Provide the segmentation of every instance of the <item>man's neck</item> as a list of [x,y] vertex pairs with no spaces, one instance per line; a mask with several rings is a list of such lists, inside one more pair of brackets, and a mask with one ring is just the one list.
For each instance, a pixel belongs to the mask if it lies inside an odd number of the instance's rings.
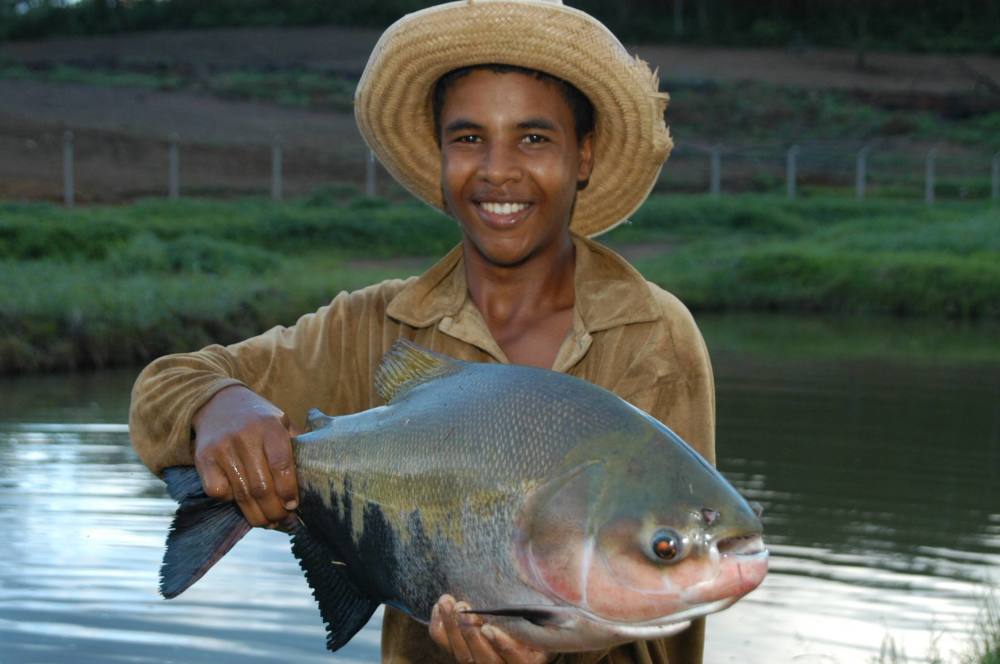
[[572,312],[575,299],[574,277],[575,251],[571,236],[568,232],[559,241],[515,266],[500,266],[491,263],[466,239],[464,249],[466,277],[470,296],[480,312],[490,332],[511,362],[551,368],[560,346],[572,324]]

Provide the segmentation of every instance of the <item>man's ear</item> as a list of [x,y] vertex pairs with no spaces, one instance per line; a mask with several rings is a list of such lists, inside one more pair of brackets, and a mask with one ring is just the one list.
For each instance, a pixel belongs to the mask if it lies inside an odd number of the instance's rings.
[[593,144],[593,132],[591,131],[584,135],[579,141],[578,149],[579,163],[577,178],[577,190],[584,190],[589,183],[589,179],[593,170],[594,161]]

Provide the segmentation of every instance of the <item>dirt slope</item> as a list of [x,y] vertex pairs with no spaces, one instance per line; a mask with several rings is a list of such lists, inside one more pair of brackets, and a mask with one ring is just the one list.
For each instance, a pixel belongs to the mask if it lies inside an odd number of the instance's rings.
[[[267,191],[270,168],[270,146],[278,135],[285,146],[286,191],[295,193],[333,179],[363,180],[364,149],[349,113],[322,113],[251,102],[230,101],[192,94],[24,81],[0,81],[0,198],[59,199],[61,190],[62,130],[70,127],[76,134],[78,201],[111,201],[164,192],[166,185],[166,138],[176,132],[182,141],[182,190],[202,193]],[[0,48],[0,61],[102,67],[143,63],[188,67],[192,70],[314,68],[352,75],[360,73],[379,31],[328,28],[234,29],[149,33],[9,43]],[[852,52],[719,49],[641,45],[632,49],[659,69],[667,87],[678,82],[755,80],[769,83],[896,94],[952,95],[984,90],[1000,91],[1000,58],[968,56],[869,54],[865,70],[857,70]]]

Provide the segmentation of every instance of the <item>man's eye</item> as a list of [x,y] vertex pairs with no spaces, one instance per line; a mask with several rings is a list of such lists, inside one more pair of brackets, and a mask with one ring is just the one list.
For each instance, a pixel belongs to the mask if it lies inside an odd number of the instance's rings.
[[529,134],[524,137],[524,142],[535,144],[546,142],[548,139],[544,136],[536,134]]
[[462,143],[476,143],[480,142],[480,137],[475,135],[463,135],[465,136],[460,136],[455,139],[455,142]]

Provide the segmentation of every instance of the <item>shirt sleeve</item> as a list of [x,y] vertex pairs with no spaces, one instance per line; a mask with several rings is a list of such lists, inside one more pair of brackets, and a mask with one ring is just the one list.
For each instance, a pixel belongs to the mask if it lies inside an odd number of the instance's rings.
[[297,427],[303,427],[307,410],[315,406],[341,415],[368,407],[370,389],[369,362],[360,360],[358,355],[369,355],[368,338],[383,327],[387,302],[406,282],[394,280],[352,293],[341,293],[329,305],[302,317],[291,327],[276,327],[260,335],[229,346],[211,345],[197,352],[169,355],[154,361],[141,372],[133,388],[129,417],[129,428],[133,445],[142,461],[156,474],[169,465],[193,465],[192,420],[197,411],[220,390],[231,385],[244,385],[278,406]]

